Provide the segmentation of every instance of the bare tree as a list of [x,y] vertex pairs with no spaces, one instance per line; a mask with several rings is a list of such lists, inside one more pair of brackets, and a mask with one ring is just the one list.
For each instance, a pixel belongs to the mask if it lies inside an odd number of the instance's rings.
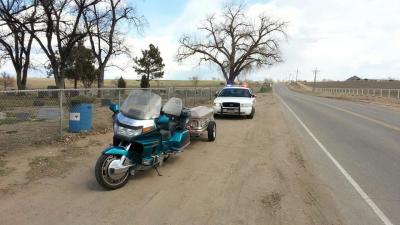
[[8,73],[4,72],[2,72],[0,76],[0,84],[3,85],[4,90],[5,90],[9,87],[15,86],[14,85],[15,82],[14,77],[10,76]]
[[33,37],[30,33],[25,30],[21,24],[14,23],[13,18],[17,17],[25,24],[33,26],[35,19],[35,12],[28,14],[23,14],[26,9],[24,0],[6,0],[0,2],[0,12],[8,12],[6,13],[0,13],[0,57],[11,60],[16,74],[17,85],[18,89],[23,90],[26,88],[28,70],[30,66],[30,55],[32,47]]
[[129,53],[129,49],[124,44],[120,29],[122,25],[131,24],[133,23],[136,28],[141,28],[145,21],[143,17],[137,15],[135,7],[128,6],[126,2],[122,0],[102,0],[101,2],[102,6],[100,7],[95,4],[89,7],[84,13],[84,19],[92,51],[97,61],[99,69],[98,78],[98,87],[101,88],[104,86],[104,72],[111,57],[117,55]]
[[25,23],[21,19],[10,13],[1,11],[1,13],[5,13],[16,23],[22,26],[34,38],[48,58],[51,69],[51,73],[54,77],[57,87],[61,88],[65,87],[64,79],[65,77],[66,63],[74,45],[79,41],[85,38],[87,34],[83,26],[82,21],[83,12],[89,7],[99,2],[101,0],[27,0],[27,4],[23,7],[27,10],[26,13],[30,13],[30,11],[36,12],[36,21],[35,26],[30,26]]
[[193,84],[193,86],[197,88],[199,83],[199,77],[196,75],[189,78],[192,80]]
[[227,82],[233,82],[238,75],[243,72],[255,68],[259,68],[265,65],[269,66],[282,61],[279,42],[286,35],[285,31],[287,23],[282,21],[276,20],[264,15],[259,15],[255,22],[245,16],[245,9],[243,5],[230,5],[225,8],[221,19],[215,15],[208,17],[205,21],[204,25],[198,28],[206,37],[198,38],[184,34],[179,41],[181,46],[178,50],[177,59],[180,61],[196,55],[200,57],[199,63],[208,62],[217,65]]

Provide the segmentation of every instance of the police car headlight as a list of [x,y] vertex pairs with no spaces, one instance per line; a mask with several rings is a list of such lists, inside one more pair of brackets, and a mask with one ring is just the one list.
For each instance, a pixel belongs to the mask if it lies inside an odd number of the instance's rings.
[[140,135],[142,132],[142,128],[140,127],[130,128],[119,126],[116,123],[114,126],[114,133],[128,138],[132,138],[132,137]]
[[221,103],[214,102],[214,106],[216,107],[220,107],[221,105]]
[[243,107],[252,107],[252,104],[250,103],[241,103],[240,106]]

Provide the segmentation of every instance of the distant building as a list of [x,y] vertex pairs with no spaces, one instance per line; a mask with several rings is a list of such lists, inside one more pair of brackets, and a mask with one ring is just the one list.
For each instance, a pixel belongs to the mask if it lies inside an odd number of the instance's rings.
[[357,76],[353,76],[349,78],[345,81],[354,81],[361,80],[361,78]]

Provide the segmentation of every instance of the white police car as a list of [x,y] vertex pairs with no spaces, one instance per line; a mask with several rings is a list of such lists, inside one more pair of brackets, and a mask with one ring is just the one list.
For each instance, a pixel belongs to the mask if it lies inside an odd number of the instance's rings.
[[252,93],[252,90],[246,87],[227,86],[218,93],[217,92],[213,107],[214,111],[214,116],[227,115],[233,115],[246,116],[251,120],[254,116],[255,112],[256,100],[256,95]]

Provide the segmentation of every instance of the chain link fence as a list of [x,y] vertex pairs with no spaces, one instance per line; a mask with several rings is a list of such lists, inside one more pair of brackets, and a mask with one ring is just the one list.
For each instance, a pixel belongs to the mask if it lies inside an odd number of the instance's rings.
[[[116,103],[121,104],[128,95],[130,91],[139,88],[127,88],[123,89],[115,88],[106,88],[96,89],[74,89],[46,90],[0,91],[0,145],[2,149],[21,147],[28,147],[31,145],[47,143],[62,138],[65,134],[69,133],[69,113],[72,101],[83,97],[92,99],[92,112],[93,124],[92,131],[108,129],[112,128],[111,112],[108,108],[111,103]],[[211,105],[215,94],[220,89],[219,87],[197,88],[190,87],[186,88],[182,87],[177,88],[171,87],[169,88],[155,88],[150,90],[160,95],[164,102],[173,97],[181,98],[186,106],[191,107],[199,105]]]

